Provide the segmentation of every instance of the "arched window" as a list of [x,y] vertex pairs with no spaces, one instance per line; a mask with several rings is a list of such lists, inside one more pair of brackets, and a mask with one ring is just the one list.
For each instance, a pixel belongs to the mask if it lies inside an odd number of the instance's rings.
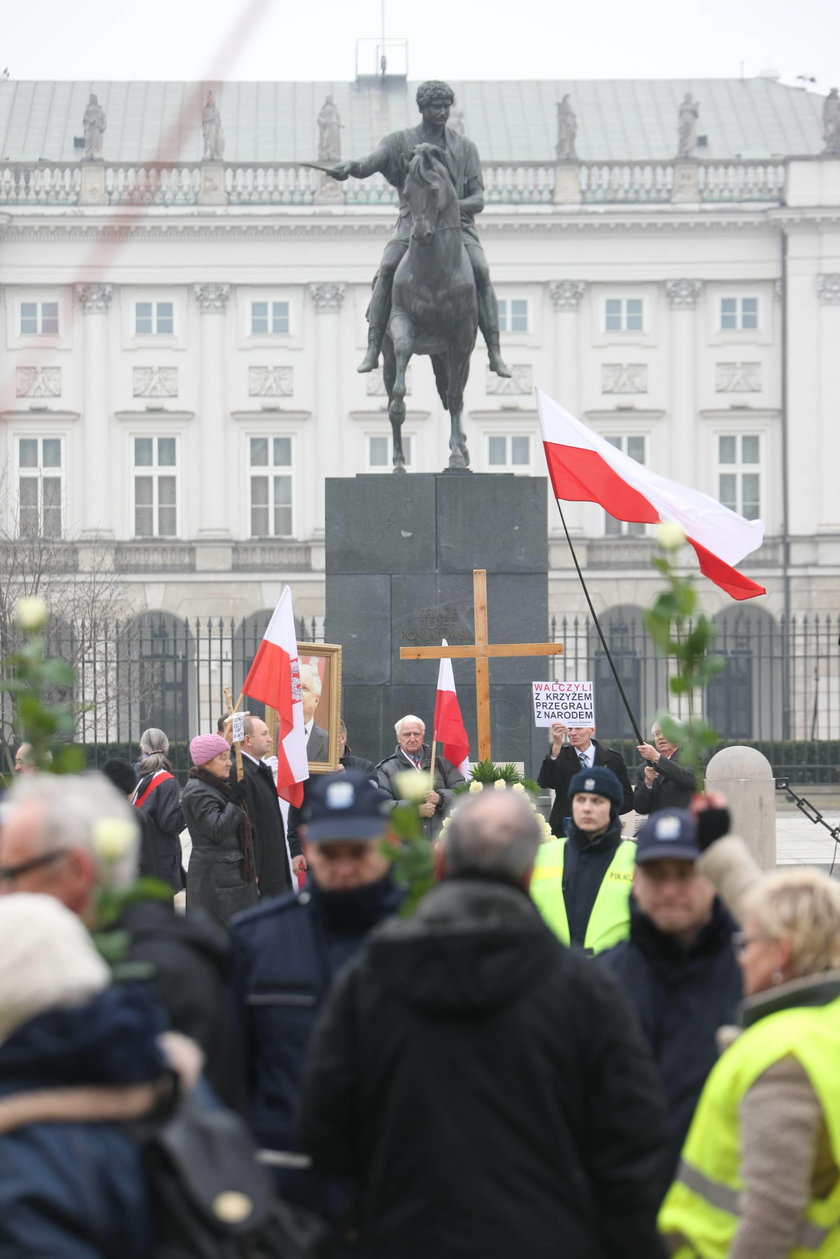
[[[269,608],[252,613],[244,618],[233,634],[232,669],[234,688],[233,694],[235,703],[274,610]],[[257,717],[264,718],[264,705],[246,696],[241,707]]]
[[187,740],[197,732],[194,726],[194,636],[187,623],[166,612],[144,612],[133,618],[121,634],[117,680],[121,738],[135,740],[147,727],[156,727],[165,731],[171,742]]
[[[616,605],[603,613],[599,619],[603,633],[630,706],[643,735],[647,733],[650,720],[659,708],[667,707],[667,668],[664,660],[654,655],[652,644],[644,629],[642,609],[633,605]],[[599,736],[605,740],[625,738],[635,740],[634,731],[601,641],[594,626],[590,626],[588,633],[590,676],[594,685],[595,713]]]
[[782,737],[783,703],[782,637],[780,629],[773,617],[764,609],[755,607],[726,608],[714,617],[716,635],[713,650],[725,659],[725,668],[710,681],[706,695],[706,716],[723,739],[765,739]]

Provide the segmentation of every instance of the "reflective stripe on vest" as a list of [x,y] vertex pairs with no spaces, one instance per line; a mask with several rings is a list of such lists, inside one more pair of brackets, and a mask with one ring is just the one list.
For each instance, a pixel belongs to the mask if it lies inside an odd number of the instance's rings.
[[[707,1080],[686,1142],[678,1175],[661,1208],[659,1220],[660,1231],[686,1240],[685,1254],[710,1259],[726,1259],[741,1219],[743,1190],[740,1163],[740,1108],[745,1094],[766,1069],[787,1056],[798,1059],[820,1102],[834,1161],[840,1166],[840,1080],[836,1066],[840,1049],[840,999],[825,1006],[793,1008],[768,1015],[746,1030],[722,1056]],[[787,1259],[831,1259],[840,1254],[840,1179],[827,1197],[810,1201]]]
[[[635,862],[636,845],[631,841],[621,841],[603,878],[588,921],[584,942],[585,950],[597,953],[613,946],[628,936],[630,918],[629,899]],[[563,892],[564,862],[566,839],[553,839],[542,845],[539,850],[530,888],[532,897],[546,922],[565,945],[570,944],[570,934]]]

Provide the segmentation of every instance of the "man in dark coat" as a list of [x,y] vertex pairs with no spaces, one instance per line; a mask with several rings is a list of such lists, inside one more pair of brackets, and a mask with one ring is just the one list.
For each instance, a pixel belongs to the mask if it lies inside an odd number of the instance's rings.
[[671,1171],[675,1173],[679,1155],[706,1078],[717,1059],[716,1029],[735,1021],[736,1009],[742,997],[741,972],[731,944],[736,925],[715,893],[713,885],[696,869],[700,854],[696,821],[688,811],[673,809],[659,812],[644,823],[638,832],[630,937],[598,958],[612,972],[633,1004],[660,1070],[671,1126]]
[[[537,781],[540,786],[554,790],[555,796],[549,819],[551,830],[556,837],[564,836],[564,821],[571,818],[571,805],[569,787],[572,778],[582,769],[588,769],[595,765],[610,768],[619,780],[623,794],[618,813],[625,814],[633,809],[633,794],[625,762],[621,754],[594,739],[595,727],[567,727],[558,721],[550,726],[551,744],[540,768]],[[563,742],[568,737],[568,744]]]
[[300,1140],[322,1172],[358,1178],[357,1207],[363,1254],[370,1259],[463,1259],[481,1255],[539,1259],[653,1258],[663,1253],[656,1236],[655,1211],[664,1183],[665,1113],[654,1063],[618,987],[603,970],[560,944],[542,921],[526,891],[541,834],[530,806],[513,793],[484,792],[459,805],[438,851],[441,884],[428,894],[412,917],[387,922],[339,979],[312,1044],[301,1109]]
[[645,762],[639,767],[633,797],[633,806],[637,813],[649,815],[666,808],[688,808],[696,788],[696,777],[693,769],[679,765],[679,746],[665,737],[659,725],[655,725],[652,730],[654,744],[645,743],[638,745],[638,750]]
[[311,778],[300,832],[309,870],[307,889],[299,896],[287,895],[238,916],[232,924],[233,987],[235,1008],[245,1052],[252,1127],[271,1164],[278,1168],[279,1186],[284,1196],[335,1218],[343,1206],[345,1198],[336,1185],[310,1171],[296,1141],[294,1119],[299,1100],[299,1088],[313,1027],[339,968],[353,956],[373,928],[401,905],[402,895],[391,878],[389,859],[381,851],[389,810],[382,794],[364,773],[352,770]]
[[[395,802],[402,799],[396,780],[404,773],[419,772],[429,774],[431,770],[430,748],[424,743],[425,723],[417,716],[409,714],[395,722],[397,742],[394,754],[382,760],[376,767],[377,780],[381,789]],[[418,805],[424,833],[430,839],[435,837],[454,800],[454,788],[466,781],[460,771],[445,758],[439,755],[435,760],[434,779],[423,802]]]
[[[292,889],[291,867],[285,828],[279,805],[275,779],[270,767],[262,758],[272,752],[272,740],[266,723],[258,718],[248,715],[244,719],[244,737],[240,745],[242,755],[244,791],[243,802],[249,818],[260,900],[280,895]],[[231,773],[231,782],[236,781],[236,767],[234,763]]]

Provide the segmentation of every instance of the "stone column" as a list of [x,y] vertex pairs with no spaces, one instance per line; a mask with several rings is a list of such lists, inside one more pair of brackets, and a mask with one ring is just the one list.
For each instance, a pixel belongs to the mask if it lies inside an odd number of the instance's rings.
[[771,871],[776,865],[776,793],[772,767],[766,758],[754,748],[743,746],[732,746],[721,750],[712,757],[706,769],[706,788],[724,793],[731,811],[733,831],[745,840],[754,858],[765,871]]
[[[577,417],[579,411],[580,318],[579,313],[580,303],[586,287],[583,281],[565,279],[549,281],[549,293],[555,313],[555,365],[554,394],[557,401]],[[571,533],[581,534],[579,523],[581,508],[576,505],[569,507],[566,516]],[[549,509],[549,533],[562,534],[562,524],[555,508]]]
[[695,416],[696,412],[695,377],[696,373],[695,324],[694,310],[702,288],[700,279],[683,279],[665,280],[665,290],[672,314],[670,332],[671,354],[670,425],[670,468],[667,475],[680,482],[692,484],[696,482]]
[[108,408],[109,349],[108,344],[108,312],[113,293],[112,284],[93,283],[76,285],[76,297],[84,311],[84,402],[81,463],[82,471],[81,533],[83,537],[112,537],[114,533],[114,520],[112,512],[112,492],[116,479],[115,469],[112,465]]
[[840,504],[837,492],[837,470],[840,465],[840,428],[837,423],[836,402],[840,392],[840,357],[837,350],[840,345],[840,273],[819,273],[816,278],[819,307],[819,320],[821,379],[819,388],[821,401],[817,446],[820,483],[820,528],[835,533],[840,529]]
[[346,475],[352,434],[345,423],[341,400],[340,372],[341,368],[341,313],[346,287],[344,283],[321,282],[309,284],[309,293],[315,308],[315,337],[317,373],[315,383],[315,404],[316,428],[305,456],[311,463],[302,482],[315,487],[315,500],[301,505],[306,514],[297,513],[306,535],[323,538],[325,505],[324,495],[325,477]]
[[196,465],[199,474],[192,479],[193,490],[198,496],[198,536],[200,540],[230,537],[233,502],[240,495],[232,492],[229,475],[225,413],[225,315],[230,289],[228,284],[207,283],[192,285],[200,309],[199,396],[198,447]]

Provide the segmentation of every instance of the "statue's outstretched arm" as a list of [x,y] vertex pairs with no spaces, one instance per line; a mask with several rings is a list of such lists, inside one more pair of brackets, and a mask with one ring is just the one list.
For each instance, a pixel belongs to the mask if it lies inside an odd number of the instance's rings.
[[368,157],[357,161],[351,160],[338,163],[325,173],[340,181],[346,180],[350,176],[361,179],[366,178],[379,171],[383,170],[388,158],[388,149],[384,144],[380,144]]

